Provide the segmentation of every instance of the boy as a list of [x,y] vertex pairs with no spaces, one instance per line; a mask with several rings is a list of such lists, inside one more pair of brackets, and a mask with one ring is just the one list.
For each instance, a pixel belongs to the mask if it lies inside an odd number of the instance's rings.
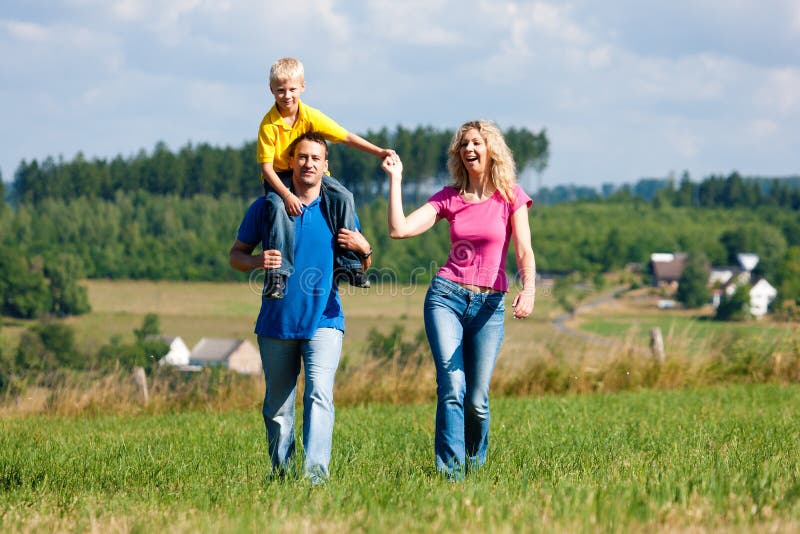
[[[305,90],[303,65],[295,58],[281,58],[271,66],[269,79],[270,89],[276,102],[260,122],[257,146],[257,160],[261,167],[267,205],[265,247],[281,251],[282,258],[281,267],[265,271],[264,298],[273,299],[284,298],[286,279],[294,270],[294,217],[302,212],[302,204],[292,191],[288,149],[294,139],[309,131],[314,131],[330,142],[340,142],[373,155],[381,160],[394,154],[393,150],[380,148],[359,136],[349,132],[318,110],[300,102],[300,96]],[[335,235],[341,227],[355,231],[355,212],[353,196],[341,183],[326,174],[322,184],[322,195],[326,218]],[[355,252],[337,247],[335,258],[335,277],[345,277],[353,286],[370,287],[369,282],[361,266],[361,257]]]

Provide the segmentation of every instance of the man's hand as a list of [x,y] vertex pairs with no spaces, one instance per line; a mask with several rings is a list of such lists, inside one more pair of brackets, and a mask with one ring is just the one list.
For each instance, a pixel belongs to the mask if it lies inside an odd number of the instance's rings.
[[276,250],[267,250],[255,255],[251,254],[257,245],[242,242],[237,239],[234,243],[229,252],[229,264],[235,269],[244,272],[248,272],[257,269],[275,269],[281,266],[282,259],[280,251]]
[[283,199],[287,213],[292,216],[299,216],[302,212],[302,204],[298,198],[293,193],[289,192]]
[[337,235],[337,242],[339,246],[348,250],[352,250],[364,255],[370,251],[370,244],[360,232],[348,230],[349,229],[341,228]]
[[258,255],[253,256],[256,260],[255,269],[273,269],[280,268],[282,260],[281,252],[277,250],[267,250]]

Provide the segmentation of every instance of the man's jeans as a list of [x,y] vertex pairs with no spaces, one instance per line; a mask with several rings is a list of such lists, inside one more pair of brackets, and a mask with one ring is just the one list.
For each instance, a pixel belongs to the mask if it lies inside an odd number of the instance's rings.
[[258,336],[258,340],[266,383],[266,390],[262,413],[265,422],[268,445],[273,471],[288,471],[295,452],[294,425],[297,382],[302,360],[305,380],[305,390],[303,402],[303,446],[305,453],[304,473],[313,480],[326,479],[329,474],[328,468],[331,452],[334,417],[333,388],[335,375],[341,352],[343,332],[332,328],[318,328],[312,339],[280,339]]
[[[263,244],[264,250],[280,250],[282,258],[281,267],[272,271],[288,276],[294,273],[294,242],[295,218],[287,213],[283,199],[264,181],[266,208],[265,217],[265,240]],[[355,208],[353,194],[333,177],[323,174],[321,193],[322,205],[326,219],[335,237],[341,227],[355,231]],[[335,266],[346,273],[361,268],[361,260],[356,252],[337,246],[335,250]],[[291,172],[279,172],[279,176],[286,186],[291,189]]]
[[489,386],[494,366],[504,335],[504,293],[478,293],[468,290],[449,280],[436,275],[429,286],[424,305],[424,322],[436,369],[437,397],[435,444],[436,466],[439,471],[457,478],[463,475],[465,468],[477,468],[485,463],[489,439]]

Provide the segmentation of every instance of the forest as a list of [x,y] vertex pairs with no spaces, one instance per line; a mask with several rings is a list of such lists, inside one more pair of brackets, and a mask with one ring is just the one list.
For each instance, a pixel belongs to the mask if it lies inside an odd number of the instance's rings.
[[[134,157],[87,161],[80,153],[71,160],[22,161],[0,207],[2,260],[0,264],[0,313],[13,316],[66,315],[89,309],[77,281],[83,278],[194,280],[240,280],[245,276],[228,267],[228,252],[245,208],[261,191],[251,143],[236,149],[188,145],[173,154],[160,142],[150,154],[143,151]],[[633,265],[645,266],[651,252],[701,251],[713,265],[732,264],[738,251],[755,252],[761,257],[757,274],[768,277],[783,298],[800,299],[800,179],[746,178],[736,173],[693,181],[685,172],[680,180],[643,180],[633,185],[605,186],[594,194],[560,198],[567,187],[539,190],[530,214],[538,271],[592,275]],[[389,239],[386,230],[385,179],[376,159],[333,144],[330,155],[332,171],[356,193],[363,230],[375,247],[372,277],[380,281],[427,281],[447,257],[448,231],[443,223],[424,237],[398,242]],[[376,144],[393,146],[404,156],[407,210],[421,204],[431,192],[447,183],[445,153],[452,132],[422,126],[412,130],[400,128],[366,134]],[[520,170],[543,171],[548,162],[549,144],[545,130],[510,129],[505,131]],[[513,253],[510,249],[507,264],[513,272]]]

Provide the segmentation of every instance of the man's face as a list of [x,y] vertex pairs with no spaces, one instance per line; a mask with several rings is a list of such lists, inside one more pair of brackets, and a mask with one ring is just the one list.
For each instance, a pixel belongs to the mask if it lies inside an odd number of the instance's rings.
[[308,187],[314,186],[321,182],[323,174],[328,169],[327,152],[326,147],[319,143],[307,140],[302,140],[295,148],[295,152],[290,161],[293,172],[293,177],[295,181]]

